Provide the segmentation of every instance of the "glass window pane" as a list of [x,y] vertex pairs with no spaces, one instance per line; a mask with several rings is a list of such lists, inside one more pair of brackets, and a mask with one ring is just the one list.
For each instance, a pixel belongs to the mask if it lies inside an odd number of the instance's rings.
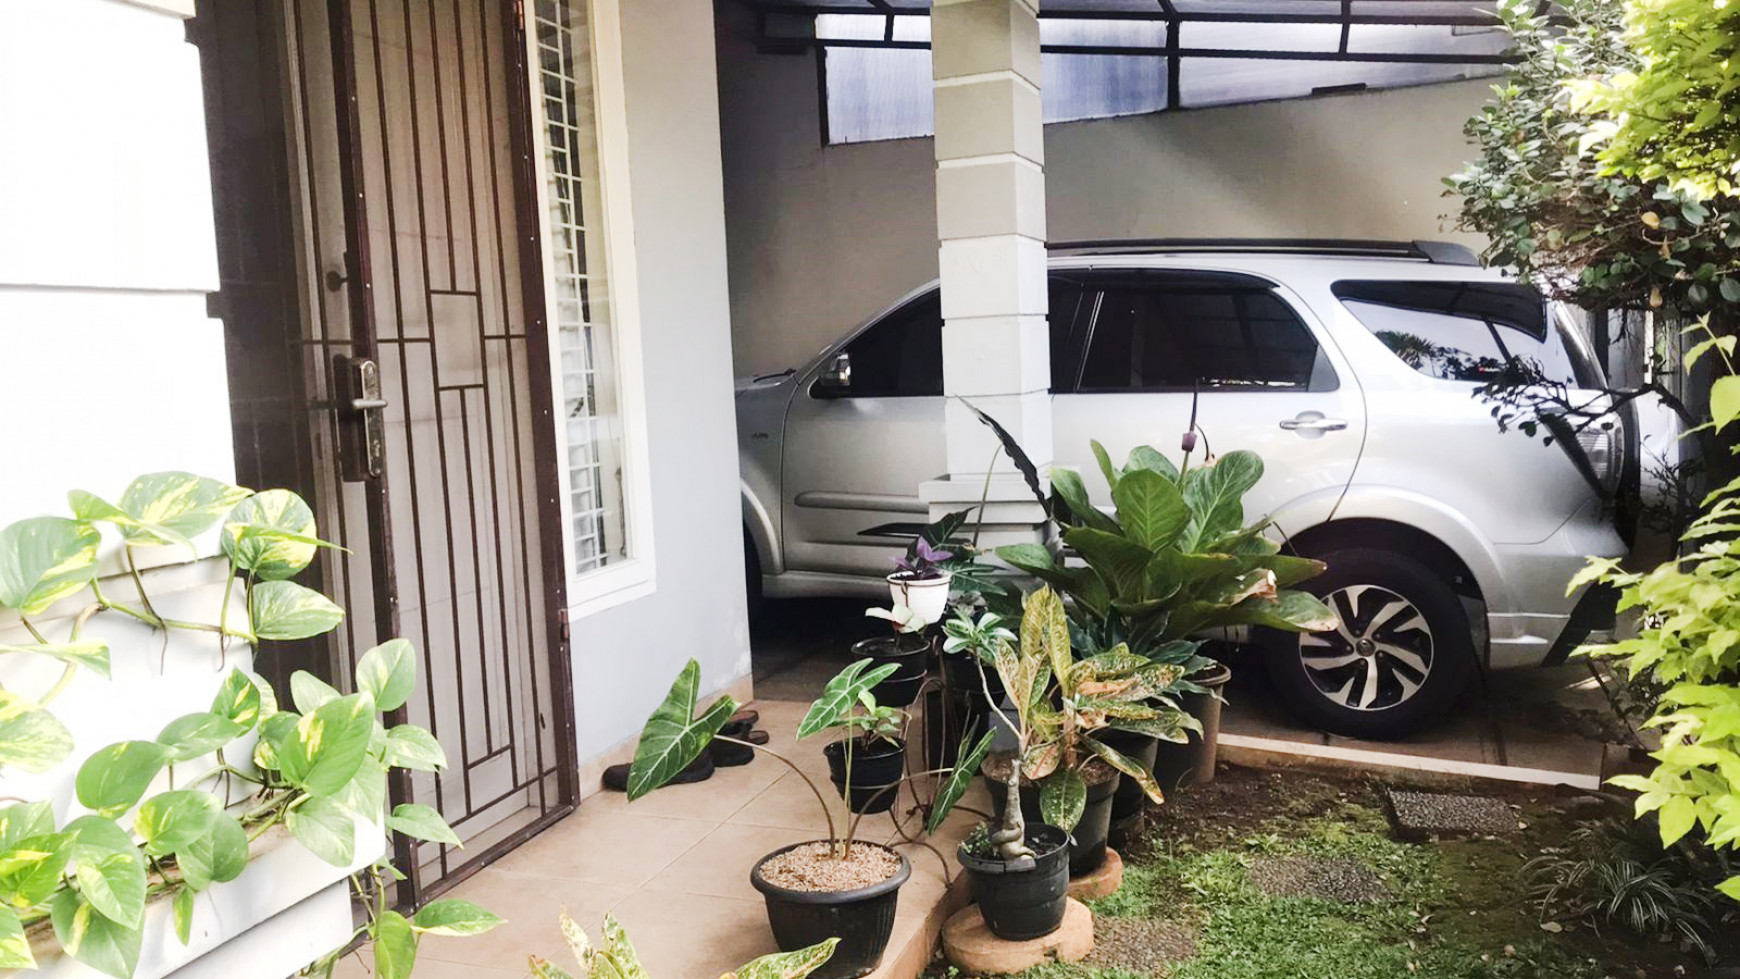
[[1357,319],[1405,363],[1421,373],[1444,380],[1484,382],[1499,378],[1509,364],[1529,377],[1574,386],[1592,386],[1596,376],[1583,345],[1563,332],[1560,322],[1550,317],[1546,302],[1534,288],[1514,283],[1375,281],[1344,281],[1335,283],[1333,290]]
[[1080,392],[1226,390],[1297,390],[1334,388],[1334,380],[1311,333],[1286,303],[1262,288],[1209,284],[1166,283],[1109,283],[1102,293],[1083,364]]
[[881,320],[849,343],[845,349],[851,365],[850,397],[904,397],[941,396],[943,392],[940,293],[933,292],[915,300]]
[[546,146],[540,176],[544,182],[549,236],[545,242],[553,268],[551,314],[557,331],[562,380],[568,487],[575,574],[583,574],[631,556],[626,509],[622,495],[624,455],[618,366],[610,289],[606,279],[605,244],[588,13],[585,0],[537,0],[532,16],[538,42],[540,87],[545,97],[537,99]]

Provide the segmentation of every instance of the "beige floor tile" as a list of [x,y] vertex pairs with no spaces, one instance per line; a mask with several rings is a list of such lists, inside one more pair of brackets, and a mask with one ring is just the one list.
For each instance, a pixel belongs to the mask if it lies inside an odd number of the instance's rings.
[[644,884],[673,862],[715,827],[712,822],[662,817],[636,812],[604,810],[585,805],[576,813],[514,851],[495,866],[499,870],[631,888]]
[[648,975],[656,979],[714,979],[761,955],[777,952],[762,900],[735,900],[695,895],[642,891],[621,902],[615,912],[637,948]]
[[[414,972],[416,979],[522,979],[530,974],[527,968],[507,969],[498,969],[432,959],[420,954],[415,963]],[[335,979],[373,979],[373,968],[372,961],[366,948],[361,956],[348,956],[334,972]]]
[[760,895],[749,882],[749,874],[755,864],[769,853],[786,845],[820,837],[818,833],[797,829],[749,826],[728,824],[716,829],[647,883],[644,889],[653,892],[691,894],[759,901]]
[[[843,802],[831,783],[814,778],[814,789],[799,775],[789,771],[730,817],[730,824],[805,830],[819,837],[827,833],[829,814],[838,825],[844,815]],[[821,791],[824,802],[817,802],[815,790]]]
[[569,951],[558,927],[560,909],[566,908],[582,928],[596,938],[601,932],[602,917],[615,904],[634,892],[628,887],[569,880],[513,872],[490,867],[458,886],[451,896],[473,901],[506,919],[507,923],[483,935],[462,938],[431,936],[424,939],[420,957],[497,968],[522,968],[529,954],[536,953],[572,971]]

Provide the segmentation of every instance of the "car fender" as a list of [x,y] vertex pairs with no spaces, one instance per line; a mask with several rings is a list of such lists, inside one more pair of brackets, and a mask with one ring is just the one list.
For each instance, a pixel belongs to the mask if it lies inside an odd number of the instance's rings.
[[775,523],[765,504],[748,482],[740,479],[740,502],[743,526],[755,550],[762,570],[764,574],[778,574],[784,571]]
[[1285,536],[1296,536],[1344,521],[1358,519],[1380,520],[1403,525],[1433,537],[1456,555],[1472,574],[1490,613],[1515,612],[1513,590],[1505,579],[1496,549],[1466,516],[1435,499],[1416,492],[1394,487],[1355,484],[1344,489],[1324,491],[1293,501],[1276,512],[1276,526]]

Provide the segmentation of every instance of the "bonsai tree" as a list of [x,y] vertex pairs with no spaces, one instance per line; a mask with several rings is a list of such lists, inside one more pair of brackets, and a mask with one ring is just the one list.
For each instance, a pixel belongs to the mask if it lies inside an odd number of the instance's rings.
[[1025,829],[1019,794],[1023,779],[1040,785],[1040,810],[1045,822],[1069,832],[1081,820],[1088,785],[1082,770],[1096,760],[1134,779],[1153,802],[1164,801],[1161,791],[1144,768],[1093,736],[1103,730],[1124,730],[1181,742],[1195,721],[1175,706],[1158,699],[1179,679],[1179,665],[1153,662],[1122,647],[1080,660],[1073,655],[1062,597],[1046,585],[1025,597],[1018,649],[999,636],[990,636],[991,655],[1014,710],[1013,718],[997,707],[1018,741],[1005,778],[1006,803],[1001,825],[989,834],[988,841],[1006,861],[1032,855],[1024,843]]
[[[606,913],[603,929],[604,945],[595,948],[585,933],[563,908],[560,917],[561,929],[573,955],[580,965],[579,977],[575,977],[535,954],[529,957],[529,968],[535,979],[649,979],[637,953],[624,930],[613,915]],[[803,979],[828,961],[840,941],[836,938],[796,951],[766,955],[723,975],[720,979]]]
[[[740,705],[730,696],[722,696],[697,715],[699,665],[691,659],[644,727],[626,785],[629,802],[665,785],[698,757],[715,738],[766,753],[794,771],[810,789],[824,815],[834,859],[848,858],[862,813],[836,824],[833,808],[813,779],[789,758],[769,748],[719,734],[723,726]],[[892,664],[865,671],[869,659],[852,663],[828,683],[798,726],[800,739],[829,729],[840,730],[881,723],[876,713],[857,714],[871,688],[894,672]],[[926,819],[926,832],[935,832],[964,794],[991,745],[992,737],[988,731],[974,743],[970,732],[959,745],[957,766],[902,776],[899,784],[934,774],[943,776]]]

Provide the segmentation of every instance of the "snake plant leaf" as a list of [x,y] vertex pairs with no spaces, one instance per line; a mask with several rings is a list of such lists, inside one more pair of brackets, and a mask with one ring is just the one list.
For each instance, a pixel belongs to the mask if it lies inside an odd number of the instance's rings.
[[1242,526],[1244,521],[1242,496],[1262,478],[1264,468],[1261,459],[1253,452],[1238,450],[1226,454],[1213,464],[1191,470],[1180,479],[1183,498],[1193,516],[1184,536],[1186,550],[1195,550],[1201,544]]
[[39,615],[55,602],[84,588],[96,575],[100,532],[89,523],[60,517],[38,517],[15,522],[0,531],[0,606],[12,608],[25,616]]
[[357,689],[373,695],[378,710],[389,713],[406,703],[414,689],[417,675],[416,656],[413,645],[407,639],[395,638],[370,649],[360,658],[356,670]]
[[1145,598],[1147,590],[1147,569],[1155,553],[1121,533],[1111,533],[1087,527],[1078,527],[1064,531],[1063,540],[1075,549],[1105,584],[1114,599],[1128,600]]
[[1148,771],[1142,766],[1116,750],[1091,737],[1082,739],[1090,750],[1120,772],[1136,781],[1146,796],[1157,804],[1164,802],[1164,796],[1161,790]]
[[830,938],[822,942],[796,951],[771,954],[760,957],[732,972],[725,973],[720,979],[804,979],[830,959],[841,939]]
[[314,515],[307,503],[295,492],[280,489],[261,492],[235,506],[222,528],[220,544],[224,554],[238,567],[265,581],[284,580],[298,574],[310,564],[319,548],[335,546],[318,539]]
[[1131,450],[1125,468],[1126,473],[1138,470],[1144,470],[1158,473],[1173,483],[1178,482],[1180,475],[1178,469],[1162,453],[1150,446],[1139,445]]
[[53,901],[50,914],[55,935],[63,949],[84,965],[118,979],[129,979],[136,969],[142,944],[142,931],[115,923],[98,912],[75,888],[60,890]]
[[17,969],[36,969],[36,963],[21,922],[16,912],[9,908],[0,907],[0,968]]
[[973,732],[969,730],[963,737],[956,754],[956,763],[938,788],[930,813],[926,821],[926,832],[934,834],[961,799],[979,773],[984,760],[994,741],[994,732],[987,731],[969,747]]
[[1085,780],[1078,770],[1065,768],[1056,771],[1041,782],[1039,803],[1041,817],[1044,823],[1072,833],[1085,810],[1087,789]]
[[253,634],[262,640],[299,640],[321,635],[337,627],[344,617],[344,611],[321,593],[289,581],[269,580],[258,583],[250,590],[249,611]]
[[505,923],[504,919],[468,900],[448,898],[432,902],[418,911],[411,919],[412,928],[420,933],[453,937],[467,937],[485,933]]
[[737,709],[737,702],[727,695],[719,697],[698,719],[694,714],[698,694],[700,667],[692,658],[679,673],[663,702],[657,707],[644,726],[631,767],[627,788],[628,799],[632,801],[666,784],[696,759]]
[[74,748],[73,736],[57,717],[34,702],[0,689],[0,769],[16,768],[33,773],[45,772],[65,760]]
[[75,868],[75,879],[81,892],[100,914],[123,926],[138,927],[142,925],[147,893],[147,879],[145,862],[130,835],[109,819],[95,815],[86,815],[68,824],[65,831],[73,837],[71,858]]
[[1109,490],[1114,490],[1123,472],[1114,466],[1107,451],[1098,440],[1090,440],[1091,449],[1100,470],[1107,484]]
[[1150,551],[1157,551],[1173,544],[1191,521],[1192,511],[1179,487],[1162,474],[1148,469],[1138,469],[1126,472],[1113,493],[1119,519],[1124,531],[1131,540]]
[[1081,476],[1073,470],[1062,468],[1053,468],[1050,473],[1052,489],[1068,508],[1074,519],[1070,522],[1081,527],[1091,528],[1112,535],[1121,535],[1122,531],[1117,521],[1105,514],[1092,503]]
[[376,921],[374,931],[374,952],[375,976],[379,979],[410,979],[413,973],[420,936],[413,928],[409,920],[397,912],[389,910],[383,913]]
[[72,641],[23,644],[0,644],[0,654],[16,653],[42,655],[84,668],[104,678],[109,678],[111,674],[110,650],[105,642],[98,640]]
[[868,670],[873,660],[866,658],[851,663],[827,682],[821,695],[813,702],[798,726],[797,737],[801,740],[838,726],[862,700],[866,693],[898,670],[898,664],[888,663]]
[[119,508],[134,519],[136,524],[119,523],[120,530],[128,543],[144,546],[182,544],[211,528],[225,514],[250,495],[252,491],[220,481],[184,472],[171,471],[142,475],[133,480],[119,499]]

